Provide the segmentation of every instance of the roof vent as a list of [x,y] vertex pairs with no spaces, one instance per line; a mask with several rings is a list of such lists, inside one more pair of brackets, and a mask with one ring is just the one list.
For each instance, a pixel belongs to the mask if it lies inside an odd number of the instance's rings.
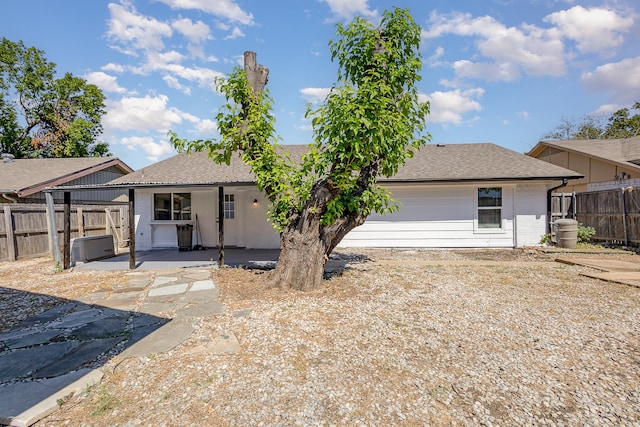
[[445,144],[436,144],[436,147],[445,147]]
[[14,160],[15,156],[11,154],[8,153],[4,153],[0,155],[1,159],[2,157],[3,163],[10,163]]

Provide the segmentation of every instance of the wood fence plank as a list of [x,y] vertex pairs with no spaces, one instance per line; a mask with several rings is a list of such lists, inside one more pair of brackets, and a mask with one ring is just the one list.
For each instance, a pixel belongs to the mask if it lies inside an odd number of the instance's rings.
[[12,217],[11,208],[8,206],[4,206],[4,216],[5,230],[7,246],[8,260],[11,261],[15,261],[17,257],[15,241],[14,228]]

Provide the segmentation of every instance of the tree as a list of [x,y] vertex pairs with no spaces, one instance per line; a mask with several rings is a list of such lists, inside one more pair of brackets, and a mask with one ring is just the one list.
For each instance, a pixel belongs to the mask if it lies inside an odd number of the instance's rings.
[[395,8],[385,12],[378,28],[362,18],[357,18],[347,25],[337,24],[337,38],[329,43],[332,59],[338,62],[338,83],[332,88],[323,105],[315,109],[308,107],[307,116],[311,119],[315,141],[300,161],[291,160],[275,142],[270,93],[265,88],[269,69],[255,63],[255,53],[245,53],[245,69],[236,68],[225,80],[217,80],[218,89],[225,95],[227,103],[217,115],[220,140],[185,141],[170,133],[173,145],[179,150],[206,150],[216,162],[229,162],[232,155],[237,152],[256,176],[257,185],[270,202],[270,219],[280,231],[281,249],[279,260],[272,277],[274,285],[302,290],[314,289],[321,285],[325,263],[332,251],[349,231],[362,224],[373,211],[384,214],[398,210],[387,190],[376,183],[379,177],[392,177],[411,155],[431,138],[425,131],[425,120],[429,110],[429,103],[419,102],[416,84],[420,79],[421,59],[419,52],[420,29],[407,10]]
[[15,43],[3,37],[0,43],[0,151],[19,157],[77,157],[109,155],[108,144],[96,141],[102,131],[101,118],[105,114],[104,96],[98,87],[68,73],[60,78],[55,78],[55,64],[47,61],[43,52],[33,47],[26,48],[22,41]]
[[[640,114],[631,115],[629,107],[615,111],[608,119],[600,116],[586,116],[578,122],[563,117],[560,122],[553,131],[544,135],[542,139],[568,140],[573,139],[619,139],[630,138],[636,136],[640,136]],[[631,109],[640,111],[640,102],[636,102]]]
[[[603,133],[603,138],[608,139],[631,138],[631,137],[640,136],[640,114],[636,114],[630,117],[630,111],[628,108],[624,108],[617,111],[608,119],[608,123]],[[632,110],[640,111],[640,102],[636,102],[632,108]]]

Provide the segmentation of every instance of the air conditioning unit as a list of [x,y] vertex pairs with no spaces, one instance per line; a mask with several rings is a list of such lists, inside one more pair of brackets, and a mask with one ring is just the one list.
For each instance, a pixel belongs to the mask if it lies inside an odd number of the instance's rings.
[[71,262],[85,262],[115,256],[113,235],[99,235],[97,236],[90,236],[71,239]]

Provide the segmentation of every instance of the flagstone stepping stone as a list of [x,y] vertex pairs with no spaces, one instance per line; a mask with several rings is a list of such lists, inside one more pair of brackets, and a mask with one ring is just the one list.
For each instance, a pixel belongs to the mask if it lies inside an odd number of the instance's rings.
[[80,345],[80,341],[68,341],[64,342],[52,343],[45,345],[0,353],[0,382],[4,382],[8,380],[24,378],[30,373],[43,367],[67,353]]
[[36,371],[33,375],[34,378],[49,378],[54,377],[68,373],[95,359],[101,354],[106,353],[123,340],[123,337],[113,337],[115,338],[101,339],[82,342],[62,357]]

